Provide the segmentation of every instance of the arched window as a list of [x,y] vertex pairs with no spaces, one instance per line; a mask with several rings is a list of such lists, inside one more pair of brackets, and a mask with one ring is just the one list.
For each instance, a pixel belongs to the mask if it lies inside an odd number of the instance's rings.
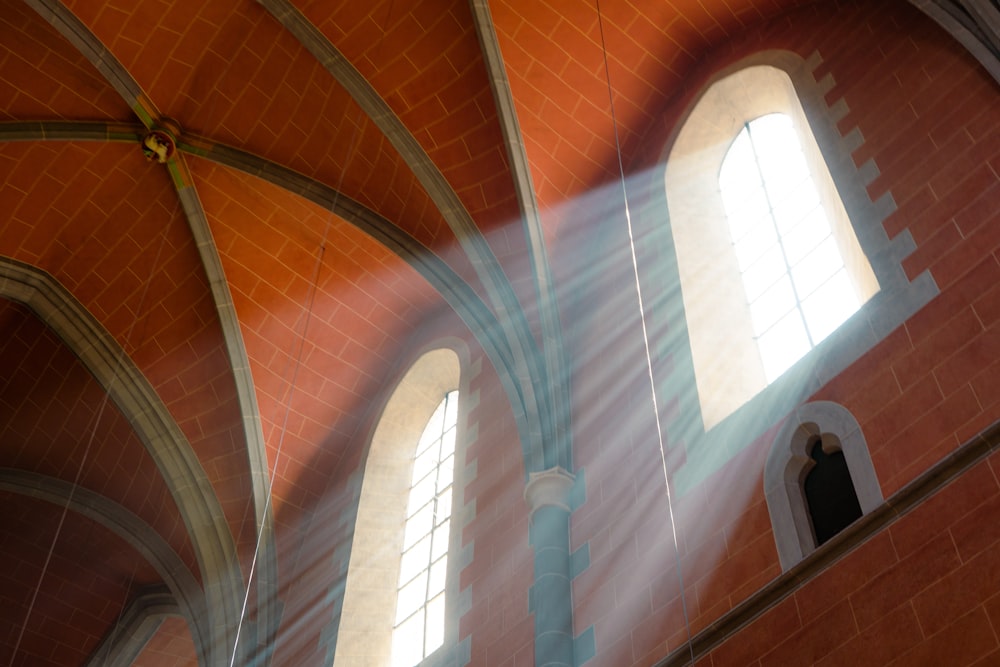
[[692,111],[678,135],[666,164],[667,198],[703,421],[706,429],[715,426],[768,386],[855,312],[879,290],[879,283],[863,250],[792,81],[786,71],[766,64],[742,68],[710,85]]
[[802,405],[793,412],[775,437],[764,470],[765,495],[782,569],[787,570],[858,518],[878,507],[884,500],[863,434],[856,420],[845,408],[833,402],[817,401]]
[[458,571],[468,556],[461,549],[456,511],[460,508],[461,479],[464,397],[459,394],[460,366],[457,354],[446,348],[425,353],[407,372],[388,401],[374,431],[364,469],[334,654],[336,666],[390,667],[453,662],[460,665],[457,620],[459,616]]
[[838,122],[847,112],[846,102],[828,99],[832,77],[817,81],[812,75],[821,62],[817,53],[807,60],[788,51],[763,51],[723,69],[692,103],[665,154],[664,187],[668,217],[657,281],[664,294],[662,356],[670,356],[673,367],[664,395],[676,394],[682,418],[670,425],[676,442],[684,443],[684,467],[677,472],[680,490],[696,484],[831,380],[939,293],[929,271],[909,280],[900,263],[916,246],[905,230],[889,240],[882,222],[896,207],[889,193],[872,202],[865,186],[879,174],[874,162],[857,166],[852,157],[863,141],[857,130],[842,134]]

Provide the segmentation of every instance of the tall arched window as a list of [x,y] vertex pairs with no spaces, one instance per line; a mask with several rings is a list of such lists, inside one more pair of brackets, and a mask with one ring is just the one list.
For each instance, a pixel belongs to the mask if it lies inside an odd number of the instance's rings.
[[[768,64],[742,68],[712,84],[693,109],[675,141],[667,162],[667,196],[703,420],[706,430],[719,423],[778,378],[876,293],[880,287],[858,238],[788,73]],[[825,293],[811,294],[818,285],[837,293],[833,300]]]
[[336,666],[389,667],[457,661],[453,653],[459,650],[457,620],[459,616],[458,572],[462,564],[459,530],[450,530],[457,520],[452,508],[462,508],[454,489],[461,489],[462,432],[463,398],[459,396],[460,366],[457,354],[449,349],[437,349],[422,355],[404,376],[387,403],[373,433],[364,471],[333,659]]
[[671,355],[674,366],[666,393],[677,394],[682,418],[670,425],[677,441],[685,444],[685,464],[678,474],[680,489],[705,477],[859,358],[938,293],[929,271],[910,281],[900,263],[916,246],[905,231],[889,240],[882,222],[896,208],[890,194],[872,202],[865,187],[879,172],[872,162],[857,167],[852,156],[863,143],[859,131],[842,134],[838,123],[848,111],[845,101],[828,99],[832,77],[817,81],[812,74],[821,65],[818,53],[807,60],[786,51],[765,51],[751,56],[718,73],[690,106],[665,154],[664,187],[668,217],[658,280],[666,305],[683,304],[683,313],[665,307],[663,355]]

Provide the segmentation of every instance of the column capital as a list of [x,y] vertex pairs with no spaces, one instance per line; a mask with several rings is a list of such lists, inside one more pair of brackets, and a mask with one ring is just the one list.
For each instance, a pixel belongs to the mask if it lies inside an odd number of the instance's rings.
[[525,499],[529,506],[529,510],[532,514],[537,510],[546,506],[553,506],[570,512],[570,493],[576,476],[559,466],[545,470],[529,473],[528,480],[524,493]]

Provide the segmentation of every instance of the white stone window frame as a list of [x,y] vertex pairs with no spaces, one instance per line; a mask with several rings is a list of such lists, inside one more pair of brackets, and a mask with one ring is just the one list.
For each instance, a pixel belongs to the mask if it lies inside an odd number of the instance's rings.
[[458,640],[459,617],[470,607],[466,593],[459,591],[459,573],[471,560],[471,547],[462,548],[461,535],[472,508],[464,504],[463,499],[468,476],[465,469],[468,413],[474,405],[463,368],[464,351],[443,347],[422,354],[405,374],[388,400],[374,430],[365,464],[340,617],[333,654],[333,663],[340,667],[386,667],[390,665],[404,527],[412,477],[413,455],[427,422],[446,394],[454,390],[459,390],[452,512],[446,594],[444,645],[418,663],[422,667],[467,664],[468,647]]
[[[676,322],[677,310],[671,307],[668,327],[679,336],[662,341],[661,355],[673,354],[677,366],[674,377],[682,421],[670,426],[675,442],[683,442],[686,449],[686,464],[675,473],[680,493],[698,484],[889,334],[940,292],[928,270],[909,281],[900,262],[916,248],[908,230],[889,240],[882,223],[897,208],[889,193],[872,202],[865,187],[879,174],[872,160],[858,167],[851,156],[864,142],[857,128],[842,137],[836,123],[848,112],[844,99],[828,105],[825,94],[835,85],[830,75],[817,82],[812,74],[822,62],[818,52],[806,59],[787,51],[770,50],[758,52],[717,72],[691,104],[664,152],[664,181],[668,212],[666,260],[659,279],[668,287],[680,284],[684,309],[682,322]],[[725,340],[713,338],[713,331],[728,333],[742,326],[737,322],[722,328],[706,326],[697,313],[687,312],[692,304],[709,302],[721,292],[740,302],[717,304],[715,308],[743,311],[745,298],[739,269],[716,264],[736,259],[729,245],[728,227],[718,187],[718,172],[729,145],[745,122],[768,112],[785,111],[764,103],[741,109],[738,104],[724,110],[715,137],[706,137],[710,159],[698,154],[687,166],[687,173],[696,173],[707,193],[694,210],[672,205],[679,187],[674,175],[685,171],[685,163],[673,151],[698,104],[714,84],[740,71],[761,65],[779,69],[789,79],[860,247],[877,280],[880,289],[856,313],[781,376],[749,397],[739,398],[721,419],[706,419],[701,395],[725,390],[724,383],[706,384],[698,379],[705,374],[695,348],[699,343],[714,353],[729,347]],[[743,383],[737,375],[760,364],[755,345],[738,346],[738,354],[755,355],[751,363],[727,358],[722,367],[728,382]],[[678,345],[686,346],[687,357],[676,355]],[[706,231],[715,238],[709,241],[697,235]],[[684,265],[693,257],[700,268]],[[753,341],[746,320],[746,339]]]
[[884,500],[865,439],[857,421],[845,407],[831,401],[817,401],[804,404],[793,411],[775,437],[765,465],[764,476],[764,491],[782,571],[788,570],[818,548],[803,485],[807,476],[815,464],[808,451],[816,438],[820,438],[824,452],[842,451],[864,516],[883,504]]

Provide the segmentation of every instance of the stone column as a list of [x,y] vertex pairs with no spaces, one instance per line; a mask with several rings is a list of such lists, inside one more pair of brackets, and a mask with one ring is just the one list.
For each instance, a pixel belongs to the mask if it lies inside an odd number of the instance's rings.
[[560,466],[539,472],[530,473],[524,496],[530,508],[530,541],[534,551],[534,582],[531,593],[535,620],[535,667],[573,667],[573,616],[570,577],[569,521],[570,513],[570,493],[575,477]]

